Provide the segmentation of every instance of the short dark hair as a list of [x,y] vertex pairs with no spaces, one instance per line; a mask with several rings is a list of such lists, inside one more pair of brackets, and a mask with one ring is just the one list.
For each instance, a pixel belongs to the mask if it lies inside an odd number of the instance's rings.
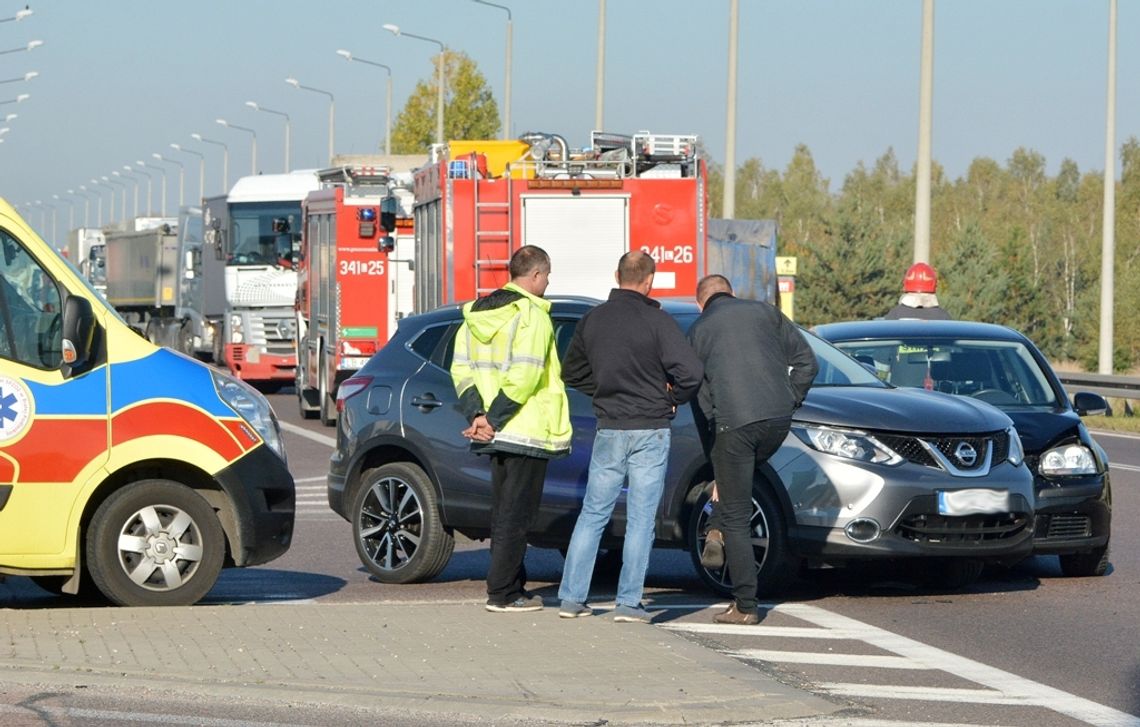
[[550,258],[546,251],[536,245],[526,245],[521,247],[512,254],[509,264],[509,272],[512,279],[524,277],[537,270],[549,272],[551,265]]
[[623,254],[619,260],[617,272],[619,284],[625,285],[642,283],[650,276],[655,273],[655,262],[651,256],[642,251],[634,250]]
[[701,279],[698,283],[696,291],[696,300],[702,305],[711,297],[718,293],[725,293],[732,294],[733,290],[730,282],[725,276],[718,274],[711,274]]

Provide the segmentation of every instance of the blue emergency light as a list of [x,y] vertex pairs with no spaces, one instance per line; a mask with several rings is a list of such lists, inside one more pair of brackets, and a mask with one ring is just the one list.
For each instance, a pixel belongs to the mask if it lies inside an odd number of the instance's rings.
[[372,207],[362,207],[357,209],[356,215],[358,223],[358,236],[362,238],[372,239],[376,234],[376,230],[377,210]]

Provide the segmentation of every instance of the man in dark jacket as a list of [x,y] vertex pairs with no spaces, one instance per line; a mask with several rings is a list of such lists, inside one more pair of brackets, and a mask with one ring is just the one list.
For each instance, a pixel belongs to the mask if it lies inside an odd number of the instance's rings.
[[819,367],[813,352],[797,327],[776,308],[768,303],[736,299],[729,281],[721,275],[709,275],[697,283],[697,302],[703,313],[689,330],[689,340],[704,365],[704,379],[699,396],[700,408],[712,427],[714,439],[711,454],[718,498],[715,515],[723,535],[726,566],[733,585],[734,603],[724,612],[713,617],[717,623],[758,624],[756,565],[750,539],[749,524],[752,514],[752,487],[754,471],[778,449],[790,429],[792,411],[801,404]]
[[584,501],[568,549],[560,593],[562,618],[590,615],[587,599],[599,542],[627,477],[626,522],[622,565],[616,598],[615,621],[648,622],[651,618],[641,604],[645,573],[655,535],[656,513],[663,489],[671,438],[670,423],[678,406],[689,400],[700,385],[703,368],[675,321],[647,296],[652,287],[655,263],[645,252],[633,251],[621,257],[616,275],[619,287],[611,291],[608,301],[589,311],[577,325],[561,370],[565,383],[593,396],[593,408],[598,420]]

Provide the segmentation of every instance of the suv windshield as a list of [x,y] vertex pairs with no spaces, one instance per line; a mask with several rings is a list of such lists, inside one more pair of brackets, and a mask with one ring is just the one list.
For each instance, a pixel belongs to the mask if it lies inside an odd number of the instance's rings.
[[904,339],[836,342],[835,346],[862,362],[874,367],[881,379],[898,386],[921,388],[962,395],[975,396],[999,407],[1054,407],[1058,402],[1048,378],[1028,348],[1018,341],[923,339]]

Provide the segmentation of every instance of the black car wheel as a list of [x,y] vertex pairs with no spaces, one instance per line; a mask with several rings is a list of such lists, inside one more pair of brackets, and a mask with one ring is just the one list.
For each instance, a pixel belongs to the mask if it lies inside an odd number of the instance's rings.
[[392,463],[365,472],[360,486],[353,499],[351,514],[356,549],[363,565],[382,583],[400,584],[427,581],[439,574],[450,559],[454,546],[454,537],[442,526],[436,493],[425,472],[416,465],[408,463]]
[[86,538],[87,571],[96,587],[114,603],[126,606],[162,606],[191,605],[201,599],[213,586],[222,567],[225,548],[225,537],[216,513],[201,496],[185,485],[158,479],[135,482],[115,492],[102,503],[93,517]]
[[[788,585],[793,575],[796,563],[789,551],[786,529],[778,502],[763,484],[753,484],[752,502],[753,513],[750,523],[750,530],[758,577],[757,594],[761,596],[774,596],[783,591]],[[732,583],[726,568],[710,569],[701,565],[700,558],[714,504],[710,501],[711,485],[705,487],[695,502],[691,513],[687,535],[688,549],[695,569],[702,580],[711,589],[721,595],[731,595]]]
[[1087,553],[1077,553],[1060,555],[1059,559],[1062,572],[1066,577],[1098,577],[1106,574],[1109,564],[1109,548],[1108,543]]

